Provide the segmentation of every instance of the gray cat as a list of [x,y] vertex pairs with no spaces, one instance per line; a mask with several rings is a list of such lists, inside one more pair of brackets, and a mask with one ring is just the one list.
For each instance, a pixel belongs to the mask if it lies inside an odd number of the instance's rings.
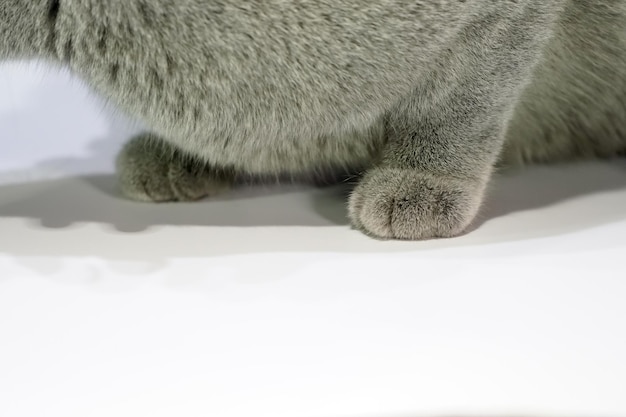
[[340,173],[359,173],[360,179],[349,199],[349,213],[353,226],[378,238],[422,239],[460,235],[474,219],[495,166],[612,155],[626,148],[626,0],[0,0],[0,56],[5,59],[45,59],[68,67],[108,99],[150,124],[152,131],[131,140],[117,159],[122,191],[132,199],[154,201],[190,200],[212,195],[229,187],[244,174],[319,178]]

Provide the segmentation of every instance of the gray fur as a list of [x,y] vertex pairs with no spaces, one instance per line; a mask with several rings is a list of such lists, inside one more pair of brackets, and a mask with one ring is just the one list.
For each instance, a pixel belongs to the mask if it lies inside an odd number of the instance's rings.
[[148,123],[154,132],[132,140],[119,156],[118,166],[122,191],[131,198],[154,201],[194,199],[217,193],[242,174],[316,176],[337,172],[363,172],[362,178],[349,199],[349,214],[354,226],[378,238],[420,239],[455,236],[463,232],[474,219],[495,166],[613,154],[624,149],[626,137],[626,0],[341,0],[0,0],[0,56],[7,58],[40,58],[65,65],[119,106]]

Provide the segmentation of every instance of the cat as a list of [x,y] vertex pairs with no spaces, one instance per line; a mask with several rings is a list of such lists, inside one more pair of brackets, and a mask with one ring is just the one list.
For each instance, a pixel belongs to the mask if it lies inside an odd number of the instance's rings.
[[0,0],[0,59],[43,59],[69,68],[103,96],[149,125],[151,131],[131,139],[117,158],[120,189],[129,198],[146,201],[195,200],[224,191],[244,175],[262,175],[318,178],[350,172],[359,178],[347,204],[352,226],[375,238],[415,240],[458,236],[466,231],[479,210],[491,175],[499,165],[514,165],[618,154],[626,146],[626,0],[76,0]]

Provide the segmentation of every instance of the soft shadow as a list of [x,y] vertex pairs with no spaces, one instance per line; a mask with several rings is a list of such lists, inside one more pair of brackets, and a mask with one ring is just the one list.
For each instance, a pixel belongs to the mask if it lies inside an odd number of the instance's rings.
[[[25,218],[34,219],[44,228],[56,229],[69,227],[78,223],[94,223],[110,225],[116,230],[126,233],[139,233],[156,226],[244,227],[281,226],[330,226],[338,224],[346,224],[344,202],[336,188],[315,189],[292,185],[243,187],[205,201],[150,204],[123,199],[118,192],[115,175],[93,175],[11,185],[0,185],[0,218]],[[312,205],[318,207],[323,215],[311,209]]]
[[118,197],[114,175],[73,177],[0,186],[0,215],[6,239],[0,239],[0,252],[23,256],[96,256],[108,259],[143,260],[231,255],[235,254],[301,252],[386,253],[458,248],[562,235],[624,220],[626,216],[626,163],[619,161],[611,163],[601,162],[554,167],[538,167],[496,178],[480,218],[480,227],[460,238],[419,242],[384,242],[368,238],[347,226],[345,198],[350,186],[346,185],[318,188],[286,185],[245,188],[209,200],[192,203],[153,204],[128,201]]
[[492,184],[487,203],[481,216],[484,220],[503,216],[513,212],[539,209],[583,196],[626,189],[626,159],[615,159],[608,161],[602,161],[529,167],[522,170],[505,172],[497,174]]
[[[626,159],[615,159],[608,161],[596,161],[548,166],[534,166],[518,171],[514,171],[497,174],[492,181],[483,206],[471,230],[479,230],[495,220],[509,217],[508,228],[523,238],[528,238],[566,234],[619,221],[626,219]],[[526,223],[523,230],[515,230],[515,219],[526,213],[532,213],[534,223]]]

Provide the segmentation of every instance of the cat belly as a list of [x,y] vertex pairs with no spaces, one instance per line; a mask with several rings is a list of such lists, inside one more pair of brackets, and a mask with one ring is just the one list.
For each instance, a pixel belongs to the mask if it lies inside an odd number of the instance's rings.
[[[382,123],[375,122],[368,126],[357,128],[349,128],[342,132],[331,132],[314,135],[300,134],[296,132],[292,135],[279,137],[211,135],[211,138],[199,137],[197,141],[188,141],[181,146],[180,139],[171,142],[212,165],[234,168],[238,171],[253,174],[304,174],[329,171],[351,171],[368,167],[378,158],[385,141]],[[325,132],[320,126],[319,132]]]

